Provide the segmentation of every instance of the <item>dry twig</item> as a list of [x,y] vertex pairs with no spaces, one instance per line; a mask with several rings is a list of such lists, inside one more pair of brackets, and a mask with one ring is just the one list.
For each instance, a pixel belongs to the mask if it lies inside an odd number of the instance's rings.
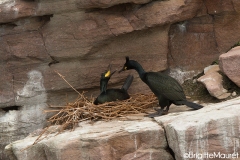
[[157,103],[157,99],[156,98],[153,94],[151,95],[144,95],[140,94],[134,95],[129,99],[123,101],[119,101],[109,102],[103,104],[97,105],[95,105],[82,94],[80,94],[79,98],[73,103],[69,103],[64,107],[63,107],[51,110],[45,110],[45,112],[56,112],[58,109],[58,113],[57,113],[49,119],[49,122],[53,125],[61,125],[61,130],[68,129],[74,129],[77,124],[82,121],[88,120],[92,120],[94,121],[99,120],[99,119],[108,121],[109,120],[119,117],[125,116],[129,114],[131,114],[146,113],[148,109],[153,107],[153,105]]

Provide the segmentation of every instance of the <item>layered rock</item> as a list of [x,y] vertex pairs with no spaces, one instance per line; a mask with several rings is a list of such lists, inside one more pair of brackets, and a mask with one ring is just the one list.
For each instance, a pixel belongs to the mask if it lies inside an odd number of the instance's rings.
[[212,16],[207,15],[205,16],[196,17],[190,20],[188,20],[172,25],[169,32],[170,34],[170,51],[168,56],[169,58],[169,63],[171,70],[171,75],[177,79],[182,83],[187,79],[196,75],[202,72],[203,68],[211,64],[214,59],[218,59],[219,55],[219,52],[216,45],[216,40],[214,36],[215,35],[214,30],[214,25],[215,23]]
[[[240,111],[239,109],[240,97],[234,99],[216,104],[207,105],[203,108],[197,111],[179,112],[175,109],[186,108],[182,106],[170,106],[170,114],[154,118],[155,122],[149,118],[137,117],[131,121],[123,121],[97,122],[93,124],[83,123],[72,132],[66,131],[57,135],[54,133],[49,135],[44,139],[33,146],[31,146],[38,136],[33,134],[23,139],[10,144],[4,149],[11,160],[19,159],[23,160],[38,159],[52,159],[56,160],[65,159],[89,159],[142,159],[146,160],[151,159],[161,160],[173,159],[172,155],[174,155],[176,160],[191,159],[196,159],[196,155],[205,159],[211,159],[208,157],[202,157],[212,154],[222,156],[230,154],[236,158],[240,151],[240,135],[239,131],[240,121]],[[190,157],[195,153],[195,158]],[[172,151],[167,149],[169,146]],[[29,146],[31,148],[24,149]],[[219,160],[219,157],[214,158]]]
[[[197,157],[204,159],[209,159],[212,157],[206,157],[207,154],[216,154],[220,153],[227,158],[226,155],[235,153],[235,158],[239,158],[240,155],[236,155],[240,153],[240,134],[239,130],[240,122],[240,112],[239,107],[240,97],[220,103],[206,106],[202,109],[195,111],[189,112],[175,113],[160,117],[154,119],[161,124],[165,128],[167,139],[169,146],[173,151],[175,155],[176,160],[191,159],[197,159],[196,154],[201,154]],[[195,158],[191,158],[195,153]],[[215,159],[220,159],[219,157],[215,157]]]
[[207,67],[204,70],[204,75],[197,79],[197,81],[203,83],[204,85],[207,89],[210,94],[211,95],[219,99],[224,99],[230,96],[232,94],[228,92],[223,86],[223,76],[219,73],[220,69],[219,70],[219,65],[212,65]]
[[222,54],[219,58],[219,64],[222,72],[231,80],[237,85],[240,87],[240,68],[239,64],[240,60],[240,47],[235,47],[226,53]]
[[[78,95],[54,71],[61,73],[72,86],[79,90],[87,90],[89,95],[98,93],[100,75],[111,62],[114,69],[121,68],[124,62],[124,57],[127,56],[140,62],[147,71],[161,71],[169,68],[172,75],[182,82],[186,79],[195,75],[217,58],[221,53],[225,52],[239,40],[239,35],[235,34],[239,29],[239,19],[240,3],[236,0],[227,1],[213,0],[194,0],[190,1],[184,0],[157,1],[147,0],[114,0],[110,1],[100,0],[68,0],[48,1],[42,0],[36,1],[24,0],[1,0],[0,5],[0,71],[1,75],[0,92],[0,107],[4,109],[1,113],[3,117],[0,122],[4,126],[7,119],[12,117],[8,112],[13,106],[19,109],[13,111],[16,118],[31,107],[33,111],[31,115],[42,113],[38,108],[39,104],[43,110],[48,104],[55,105],[63,105],[74,100]],[[131,93],[145,93],[149,91],[148,87],[139,79],[135,71],[130,71],[122,74],[115,74],[109,82],[109,87],[120,87],[128,74],[133,72],[135,79],[129,91]],[[37,124],[15,123],[14,129],[26,125],[24,134],[21,134],[20,138],[40,126],[44,126],[45,120],[40,118]],[[2,134],[6,136],[0,145],[4,146],[11,141],[11,134],[15,134],[16,130],[5,129]],[[31,73],[37,73],[42,76],[41,81],[41,87],[34,87],[35,83],[39,84]],[[0,155],[4,157],[0,148]],[[28,121],[32,121],[30,116]]]
[[177,23],[171,26],[169,33],[170,49],[168,56],[169,64],[171,69],[170,74],[181,82],[202,72],[203,69],[217,59],[218,59],[219,55],[227,51],[239,41],[240,35],[236,35],[240,27],[239,23],[240,3],[236,0],[228,0],[224,1],[218,0],[206,0],[201,4],[198,5],[203,5],[197,13],[197,14],[194,18],[185,20]]
[[[138,121],[121,121],[101,122],[97,122],[93,124],[85,123],[80,123],[81,127],[76,128],[73,132],[67,131],[58,135],[50,135],[38,143],[32,146],[33,142],[36,140],[37,136],[34,137],[30,136],[24,139],[11,144],[6,147],[6,151],[10,159],[32,160],[33,159],[50,159],[54,160],[65,159],[79,160],[92,159],[104,159],[108,160],[119,159],[127,160],[132,159],[143,159],[141,160],[152,159],[173,160],[172,155],[166,150],[167,144],[164,131],[160,125],[150,119],[146,118]],[[26,149],[24,149],[29,146],[31,147]]]

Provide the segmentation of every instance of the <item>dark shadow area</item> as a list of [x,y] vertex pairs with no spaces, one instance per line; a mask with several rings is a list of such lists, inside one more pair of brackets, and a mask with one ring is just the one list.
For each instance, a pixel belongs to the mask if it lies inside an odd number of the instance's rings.
[[12,110],[20,110],[21,106],[11,106],[7,107],[1,108],[3,111],[8,112]]

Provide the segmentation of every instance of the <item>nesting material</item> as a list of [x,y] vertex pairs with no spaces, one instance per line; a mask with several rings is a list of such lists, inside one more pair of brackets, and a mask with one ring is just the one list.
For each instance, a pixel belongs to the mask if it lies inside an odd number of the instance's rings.
[[153,94],[149,95],[144,95],[140,94],[132,95],[130,99],[125,100],[121,101],[116,101],[104,103],[105,104],[95,105],[93,104],[93,100],[89,100],[84,94],[84,92],[80,93],[66,80],[64,76],[59,73],[60,72],[55,71],[70,87],[78,93],[79,97],[74,103],[69,103],[65,106],[61,107],[52,107],[56,109],[50,110],[45,110],[45,112],[58,112],[47,121],[50,122],[50,126],[53,125],[61,125],[60,129],[61,131],[65,129],[73,129],[77,126],[79,122],[89,120],[93,120],[95,121],[100,119],[103,120],[110,120],[119,117],[125,116],[129,114],[142,113],[146,113],[146,110],[154,106],[152,105],[157,103],[157,99]]
[[49,110],[45,110],[45,112],[57,112],[56,114],[51,117],[48,121],[49,121],[51,125],[61,125],[61,130],[68,129],[73,129],[77,126],[79,122],[89,120],[95,121],[100,120],[106,120],[106,121],[117,118],[118,117],[123,117],[132,114],[145,113],[157,103],[157,99],[153,94],[149,95],[145,95],[141,94],[132,95],[131,98],[123,101],[117,101],[109,102],[102,104],[98,105],[94,105],[93,102],[83,95],[85,94],[83,93],[81,94],[80,94],[78,99],[73,103],[69,103],[65,106],[62,107],[58,109]]
[[105,104],[95,105],[93,103],[93,99],[89,100],[83,93],[79,93],[61,74],[55,71],[70,87],[78,93],[79,97],[74,103],[69,103],[65,106],[49,106],[53,109],[43,110],[47,113],[55,113],[48,121],[50,125],[42,130],[42,131],[32,145],[22,150],[28,149],[28,148],[46,138],[49,134],[53,133],[60,134],[63,130],[68,129],[74,130],[78,126],[79,122],[89,120],[93,121],[102,120],[106,121],[120,117],[124,117],[130,114],[147,113],[148,110],[156,105],[158,101],[154,94],[145,95],[141,94],[131,95],[131,98],[121,101],[116,101],[104,103]]

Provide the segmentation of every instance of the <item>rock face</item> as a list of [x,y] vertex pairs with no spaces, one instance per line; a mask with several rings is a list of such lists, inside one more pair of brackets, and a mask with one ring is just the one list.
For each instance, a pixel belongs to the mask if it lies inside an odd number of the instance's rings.
[[[202,109],[196,111],[190,112],[175,113],[160,117],[155,118],[160,124],[164,126],[169,146],[173,151],[175,155],[176,160],[181,160],[188,158],[183,155],[187,156],[192,153],[197,154],[202,154],[202,156],[207,153],[212,154],[216,153],[227,154],[240,153],[240,131],[239,133],[240,125],[240,113],[239,106],[240,98],[238,98],[220,103],[206,106]],[[189,155],[189,159],[197,159],[195,158],[191,158]],[[211,159],[206,157],[203,159]],[[214,157],[217,159],[220,157]]]
[[[170,74],[182,82],[186,79],[200,72],[207,65],[218,58],[220,54],[229,50],[240,38],[240,34],[234,34],[239,31],[240,5],[239,0],[228,0],[224,1],[216,0],[170,0],[166,1],[146,0],[113,0],[109,1],[103,0],[40,0],[36,1],[30,0],[0,0],[0,7],[0,81],[0,104],[1,112],[0,126],[5,126],[7,119],[16,119],[20,116],[27,117],[30,122],[35,113],[39,117],[46,117],[38,111],[40,105],[43,110],[48,104],[55,105],[63,105],[76,99],[77,95],[54,71],[61,73],[72,86],[79,90],[87,90],[89,95],[95,95],[99,93],[99,81],[100,75],[111,62],[113,69],[121,68],[127,56],[140,62],[146,71],[161,71],[170,68]],[[14,130],[8,129],[0,130],[0,134],[7,136],[1,141],[0,158],[5,159],[1,149],[11,141],[18,139],[11,136],[19,128],[25,128],[25,132],[19,138],[23,138],[28,133],[45,124],[44,118],[40,118],[37,123],[24,123],[27,119],[20,124],[21,120],[14,124]],[[130,71],[120,74],[116,74],[111,78],[109,86],[120,88],[127,75],[133,72],[135,79],[128,93],[145,93],[149,91],[148,87],[139,79],[136,71]],[[28,113],[32,109],[31,116],[25,116],[24,112]],[[12,108],[19,108],[10,115]]]
[[[41,159],[43,160],[48,159],[59,160],[72,158],[72,160],[79,159],[104,159],[108,160],[119,159],[127,160],[131,159],[150,160],[171,160],[175,158],[177,160],[192,159],[196,159],[196,153],[199,157],[208,154],[216,154],[222,157],[226,154],[240,153],[240,111],[239,109],[240,97],[234,99],[216,104],[208,105],[201,109],[196,111],[178,112],[172,111],[181,108],[185,106],[170,106],[170,114],[159,117],[155,117],[153,120],[148,118],[138,117],[139,120],[123,121],[97,122],[93,124],[81,123],[79,127],[74,131],[66,131],[57,135],[53,134],[31,147],[22,151],[21,150],[31,145],[36,140],[37,136],[29,136],[22,140],[17,141],[10,144],[5,148],[5,152],[11,160],[21,159],[22,160]],[[195,158],[190,157],[195,153]],[[202,159],[210,159],[207,156]],[[236,158],[238,155],[232,155]],[[219,160],[219,157],[214,158]],[[167,148],[170,147],[172,151]]]
[[92,125],[81,123],[81,127],[79,127],[73,132],[68,131],[56,136],[54,134],[22,152],[21,150],[29,146],[35,141],[37,137],[32,137],[30,136],[24,139],[11,144],[7,147],[6,151],[10,158],[11,159],[31,160],[34,159],[43,160],[47,159],[56,160],[64,159],[81,160],[90,159],[97,160],[101,159],[110,160],[117,159],[128,160],[130,159],[135,160],[144,160],[148,159],[157,160],[173,160],[172,155],[166,150],[167,146],[167,142],[164,135],[164,131],[160,125],[150,119],[146,118],[138,121],[122,121],[102,122],[98,122]]
[[226,53],[222,54],[219,58],[219,64],[222,71],[223,73],[237,85],[240,87],[240,47],[235,47]]
[[219,99],[224,99],[230,96],[232,94],[230,93],[226,93],[229,92],[225,89],[224,88],[222,82],[223,84],[223,77],[219,72],[218,74],[219,70],[220,72],[219,65],[212,65],[210,66],[205,68],[204,71],[204,75],[197,79],[197,81],[203,83],[204,85],[207,89],[210,94],[211,95]]

